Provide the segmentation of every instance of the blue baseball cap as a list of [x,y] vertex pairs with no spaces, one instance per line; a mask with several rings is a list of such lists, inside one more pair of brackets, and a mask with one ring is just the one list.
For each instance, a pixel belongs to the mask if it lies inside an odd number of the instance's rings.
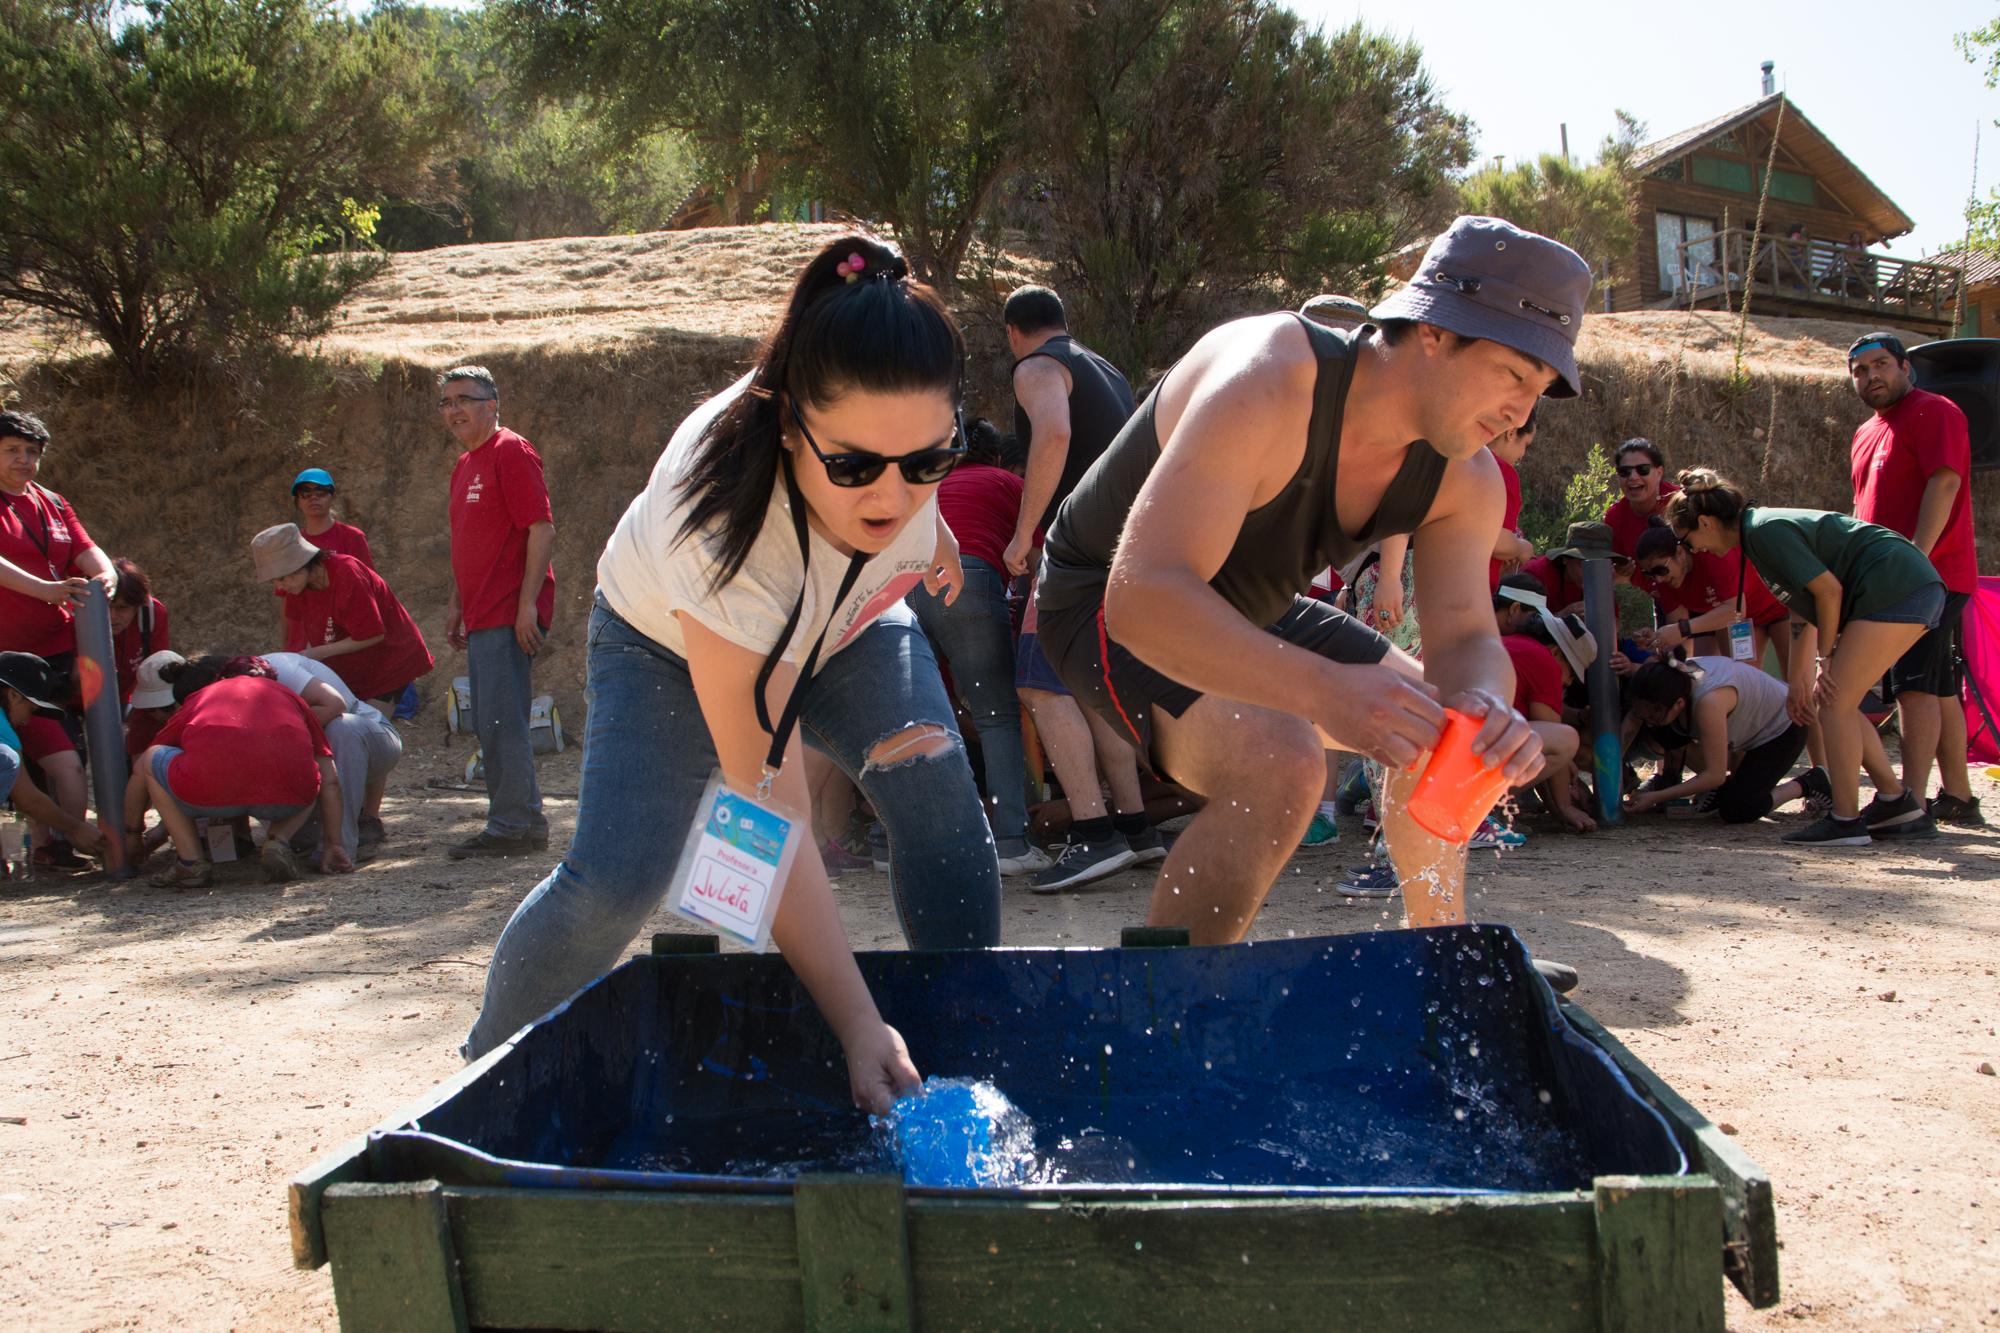
[[312,484],[323,486],[330,489],[335,489],[335,483],[330,473],[324,469],[315,467],[303,470],[294,479],[291,486],[292,493],[296,494],[297,490],[303,485]]

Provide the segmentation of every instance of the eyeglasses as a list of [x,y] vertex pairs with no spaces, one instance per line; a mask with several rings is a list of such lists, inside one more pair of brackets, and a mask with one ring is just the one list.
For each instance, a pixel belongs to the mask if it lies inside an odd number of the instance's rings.
[[[872,484],[891,463],[895,464],[906,482],[912,485],[932,485],[942,481],[968,452],[962,443],[919,451],[893,458],[871,453],[846,453],[829,455],[822,451],[806,425],[795,400],[790,403],[792,416],[810,448],[825,468],[829,481],[837,487],[854,488]],[[954,440],[963,441],[964,433],[961,413],[956,419]]]
[[335,492],[334,488],[312,484],[298,486],[292,493],[296,496],[332,496]]
[[1637,476],[1641,478],[1649,477],[1654,469],[1654,464],[1646,463],[1634,465],[1618,465],[1615,470],[1620,477]]
[[440,397],[437,401],[437,405],[440,410],[449,410],[459,407],[468,407],[478,402],[495,401],[495,396],[475,395],[462,395],[460,396]]
[[1672,572],[1672,566],[1668,564],[1646,566],[1641,568],[1641,572],[1649,578],[1660,579],[1670,576]]

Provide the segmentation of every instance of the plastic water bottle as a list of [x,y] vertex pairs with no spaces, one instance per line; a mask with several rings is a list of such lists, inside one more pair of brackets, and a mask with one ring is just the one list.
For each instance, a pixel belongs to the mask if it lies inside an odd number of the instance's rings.
[[33,878],[32,839],[26,817],[18,813],[4,824],[5,852],[5,862],[7,877],[13,880],[28,880]]

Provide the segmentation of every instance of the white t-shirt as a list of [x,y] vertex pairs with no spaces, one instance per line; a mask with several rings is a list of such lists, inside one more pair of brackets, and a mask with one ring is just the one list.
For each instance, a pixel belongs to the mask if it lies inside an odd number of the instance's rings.
[[[656,464],[647,485],[631,502],[607,543],[597,568],[598,588],[612,608],[633,627],[685,659],[685,639],[675,613],[685,613],[728,641],[765,656],[776,642],[805,582],[787,489],[781,478],[774,481],[764,524],[738,573],[720,589],[712,589],[713,545],[705,533],[677,540],[687,509],[680,485],[692,462],[696,443],[710,422],[748,385],[747,375],[697,409],[680,425]],[[822,665],[922,581],[936,547],[938,517],[934,491],[889,547],[867,561],[844,603],[832,605],[850,560],[809,527],[811,586],[806,589],[798,626],[781,659],[799,666],[823,626],[829,626],[820,661]]]
[[298,653],[267,653],[259,655],[276,670],[280,683],[297,694],[302,694],[305,687],[316,679],[328,685],[341,697],[346,712],[381,720],[382,715],[373,705],[360,702],[332,668],[320,661]]

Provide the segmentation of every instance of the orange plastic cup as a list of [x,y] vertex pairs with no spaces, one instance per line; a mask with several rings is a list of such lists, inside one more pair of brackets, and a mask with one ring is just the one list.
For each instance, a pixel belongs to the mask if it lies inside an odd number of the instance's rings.
[[1509,785],[1504,768],[1489,768],[1470,749],[1482,721],[1457,710],[1447,709],[1445,725],[1408,803],[1409,814],[1423,829],[1448,842],[1466,844]]

